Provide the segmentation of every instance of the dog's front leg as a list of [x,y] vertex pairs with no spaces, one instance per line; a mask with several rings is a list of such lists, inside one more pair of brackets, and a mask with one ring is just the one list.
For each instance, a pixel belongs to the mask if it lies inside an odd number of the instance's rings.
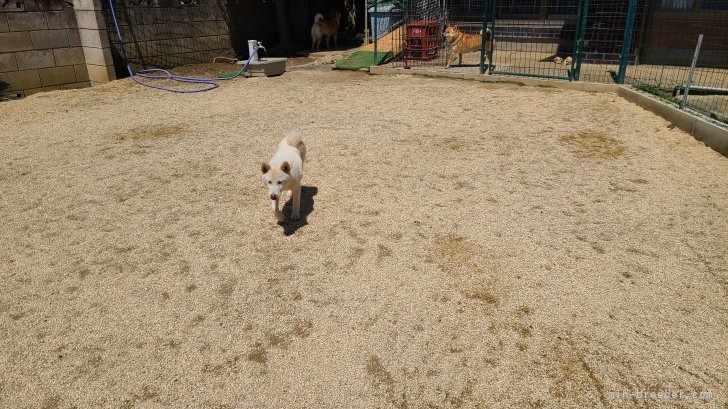
[[292,205],[291,220],[300,220],[300,209],[301,191],[301,187],[300,183],[292,189]]
[[271,200],[272,209],[275,216],[278,221],[281,222],[285,221],[285,217],[282,212],[279,208],[279,198],[278,196],[275,200]]
[[454,54],[448,58],[448,62],[447,63],[446,68],[450,68],[451,65],[454,61],[456,57],[456,55]]
[[458,54],[458,65],[462,65],[462,54]]

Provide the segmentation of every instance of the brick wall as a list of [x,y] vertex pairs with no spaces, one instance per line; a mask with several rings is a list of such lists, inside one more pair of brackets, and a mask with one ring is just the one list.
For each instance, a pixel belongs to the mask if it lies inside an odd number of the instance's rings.
[[74,11],[71,7],[62,9],[45,11],[4,11],[0,8],[0,80],[9,83],[8,93],[25,96],[42,91],[86,87],[90,85],[83,51],[76,23]]

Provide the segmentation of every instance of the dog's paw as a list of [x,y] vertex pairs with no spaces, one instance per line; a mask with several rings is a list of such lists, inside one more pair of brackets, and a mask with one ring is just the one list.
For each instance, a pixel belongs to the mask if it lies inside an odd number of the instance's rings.
[[290,218],[292,221],[296,221],[300,220],[300,215],[298,214],[292,214]]

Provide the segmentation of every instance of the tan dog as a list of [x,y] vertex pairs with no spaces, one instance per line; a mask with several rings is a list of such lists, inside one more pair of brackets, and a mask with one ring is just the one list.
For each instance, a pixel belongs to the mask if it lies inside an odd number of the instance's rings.
[[301,180],[303,176],[303,164],[305,160],[306,150],[302,134],[295,130],[288,133],[281,141],[276,152],[270,160],[261,164],[261,170],[263,174],[263,181],[269,192],[273,213],[279,222],[285,221],[285,217],[279,209],[279,202],[283,191],[291,191],[293,201],[292,205],[291,220],[296,220],[300,219]]
[[311,30],[312,50],[319,50],[321,42],[324,36],[326,36],[326,44],[327,48],[330,48],[330,38],[333,37],[335,47],[338,48],[338,44],[337,40],[341,17],[341,13],[337,10],[331,10],[327,19],[320,13],[316,14],[314,20]]
[[[471,52],[480,52],[482,39],[481,35],[470,34],[464,33],[454,26],[448,26],[445,31],[444,35],[447,42],[451,44],[451,57],[448,59],[447,68],[449,68],[456,58],[459,58],[458,65],[462,65],[462,55]],[[492,31],[488,28],[486,31],[486,45],[485,43],[486,59],[491,47]]]

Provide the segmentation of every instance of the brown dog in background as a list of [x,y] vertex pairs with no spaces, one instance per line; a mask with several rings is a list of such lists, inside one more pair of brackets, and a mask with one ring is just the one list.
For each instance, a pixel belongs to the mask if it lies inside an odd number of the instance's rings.
[[319,13],[315,15],[314,22],[311,29],[312,50],[319,50],[321,42],[324,36],[326,36],[326,44],[327,48],[330,48],[330,38],[333,37],[335,47],[338,48],[337,38],[341,19],[341,13],[337,10],[334,9],[329,12],[329,18],[324,18],[323,14]]
[[[462,65],[462,55],[471,52],[479,52],[481,49],[481,45],[482,39],[481,35],[469,34],[461,32],[456,26],[448,26],[445,31],[444,35],[448,43],[450,43],[452,51],[446,67],[448,69],[457,57],[459,60],[457,65]],[[485,46],[486,58],[491,48],[492,31],[488,28],[486,31],[486,42]]]

